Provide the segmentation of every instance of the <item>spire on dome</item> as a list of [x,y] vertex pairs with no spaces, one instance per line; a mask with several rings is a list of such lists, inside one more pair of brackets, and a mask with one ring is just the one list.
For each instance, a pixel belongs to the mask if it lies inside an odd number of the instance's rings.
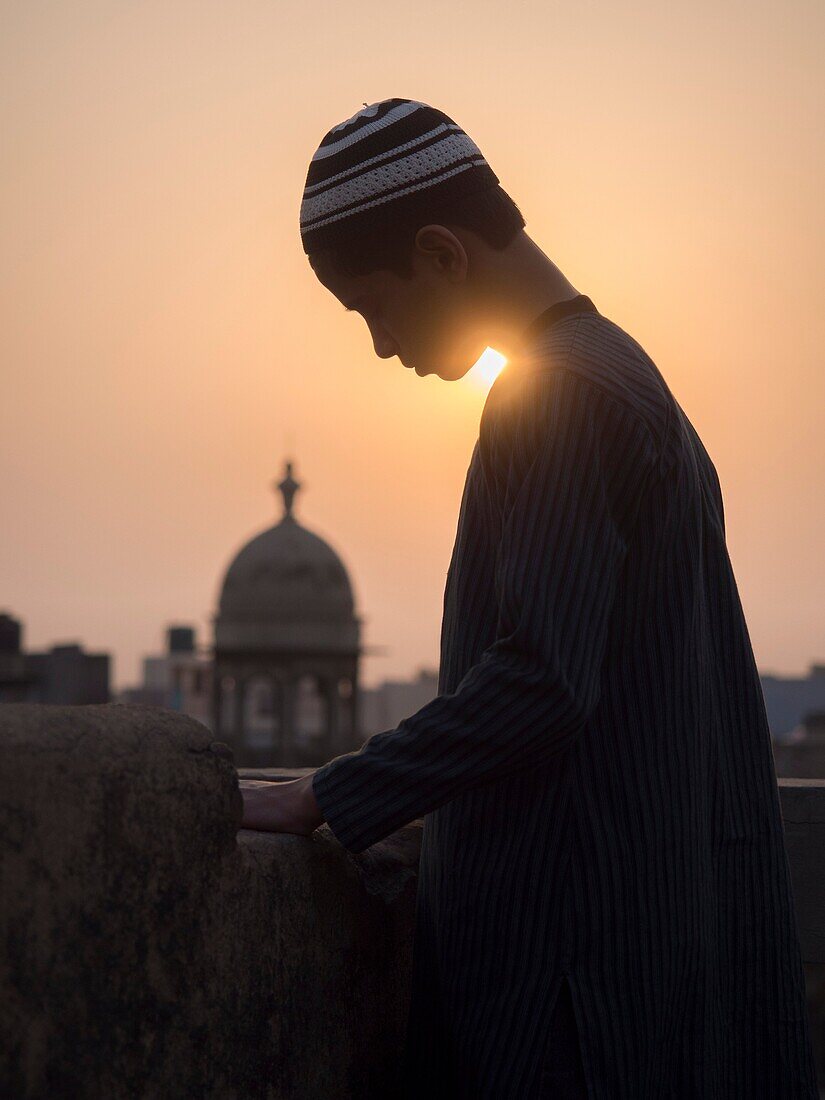
[[282,519],[289,519],[294,520],[293,511],[293,503],[295,495],[302,486],[301,483],[295,480],[292,475],[293,465],[292,461],[287,460],[285,464],[285,477],[279,482],[273,482],[274,487],[280,491],[283,497],[284,505],[284,513]]

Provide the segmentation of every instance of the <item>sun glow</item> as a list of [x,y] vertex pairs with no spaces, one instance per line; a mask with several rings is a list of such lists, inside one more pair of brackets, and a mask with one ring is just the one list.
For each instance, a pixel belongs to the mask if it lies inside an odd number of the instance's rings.
[[507,362],[506,358],[491,347],[487,347],[480,357],[464,377],[473,384],[487,387],[491,386],[502,370]]

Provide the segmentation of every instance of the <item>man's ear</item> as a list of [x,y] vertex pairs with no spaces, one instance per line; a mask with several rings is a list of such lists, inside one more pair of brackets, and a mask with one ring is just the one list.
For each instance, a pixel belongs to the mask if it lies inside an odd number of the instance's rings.
[[433,224],[418,228],[414,242],[415,250],[419,257],[431,265],[433,270],[448,277],[453,282],[463,281],[466,277],[468,266],[468,256],[463,244],[449,229],[441,225]]

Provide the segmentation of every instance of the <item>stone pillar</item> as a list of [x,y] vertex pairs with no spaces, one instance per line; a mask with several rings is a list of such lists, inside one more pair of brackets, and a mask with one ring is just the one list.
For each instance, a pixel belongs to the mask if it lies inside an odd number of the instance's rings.
[[288,737],[287,732],[286,681],[281,670],[276,670],[273,674],[274,705],[277,723],[277,730],[274,749],[278,766],[286,766]]
[[325,682],[325,696],[327,713],[326,720],[326,746],[328,758],[337,754],[340,741],[340,703],[338,693],[338,672],[334,669]]
[[284,679],[284,694],[283,709],[284,713],[283,750],[283,767],[291,767],[295,757],[294,748],[295,710],[295,674],[292,670]]
[[351,706],[351,737],[354,745],[360,745],[364,739],[364,734],[361,728],[361,717],[360,694],[359,684],[356,672],[354,670],[351,679],[352,687],[352,691],[349,702]]
[[340,734],[339,710],[340,702],[338,692],[338,675],[334,669],[332,675],[325,677],[321,682],[323,689],[322,694],[325,701],[325,727],[324,748],[330,758],[339,753]]
[[211,686],[212,728],[215,732],[216,737],[228,740],[226,733],[222,728],[222,671],[220,666],[216,660],[213,665],[212,681]]
[[246,697],[246,677],[235,676],[233,716],[233,731],[232,735],[233,743],[240,755],[245,749],[244,726],[245,701]]

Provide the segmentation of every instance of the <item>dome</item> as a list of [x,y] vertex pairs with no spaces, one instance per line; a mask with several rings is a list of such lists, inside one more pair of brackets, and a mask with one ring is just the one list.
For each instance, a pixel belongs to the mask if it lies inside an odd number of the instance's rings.
[[293,517],[285,516],[280,522],[257,535],[240,550],[227,570],[221,592],[219,609],[223,616],[245,618],[334,620],[351,618],[353,614],[353,596],[347,572],[340,559],[328,543],[301,525]]
[[353,593],[348,573],[339,556],[326,541],[299,523],[293,514],[293,498],[301,485],[292,478],[292,463],[287,461],[285,478],[276,485],[284,497],[284,513],[279,522],[256,535],[240,549],[228,567],[222,584],[216,621],[216,644],[246,648],[350,648],[357,643],[357,621],[355,617]]

